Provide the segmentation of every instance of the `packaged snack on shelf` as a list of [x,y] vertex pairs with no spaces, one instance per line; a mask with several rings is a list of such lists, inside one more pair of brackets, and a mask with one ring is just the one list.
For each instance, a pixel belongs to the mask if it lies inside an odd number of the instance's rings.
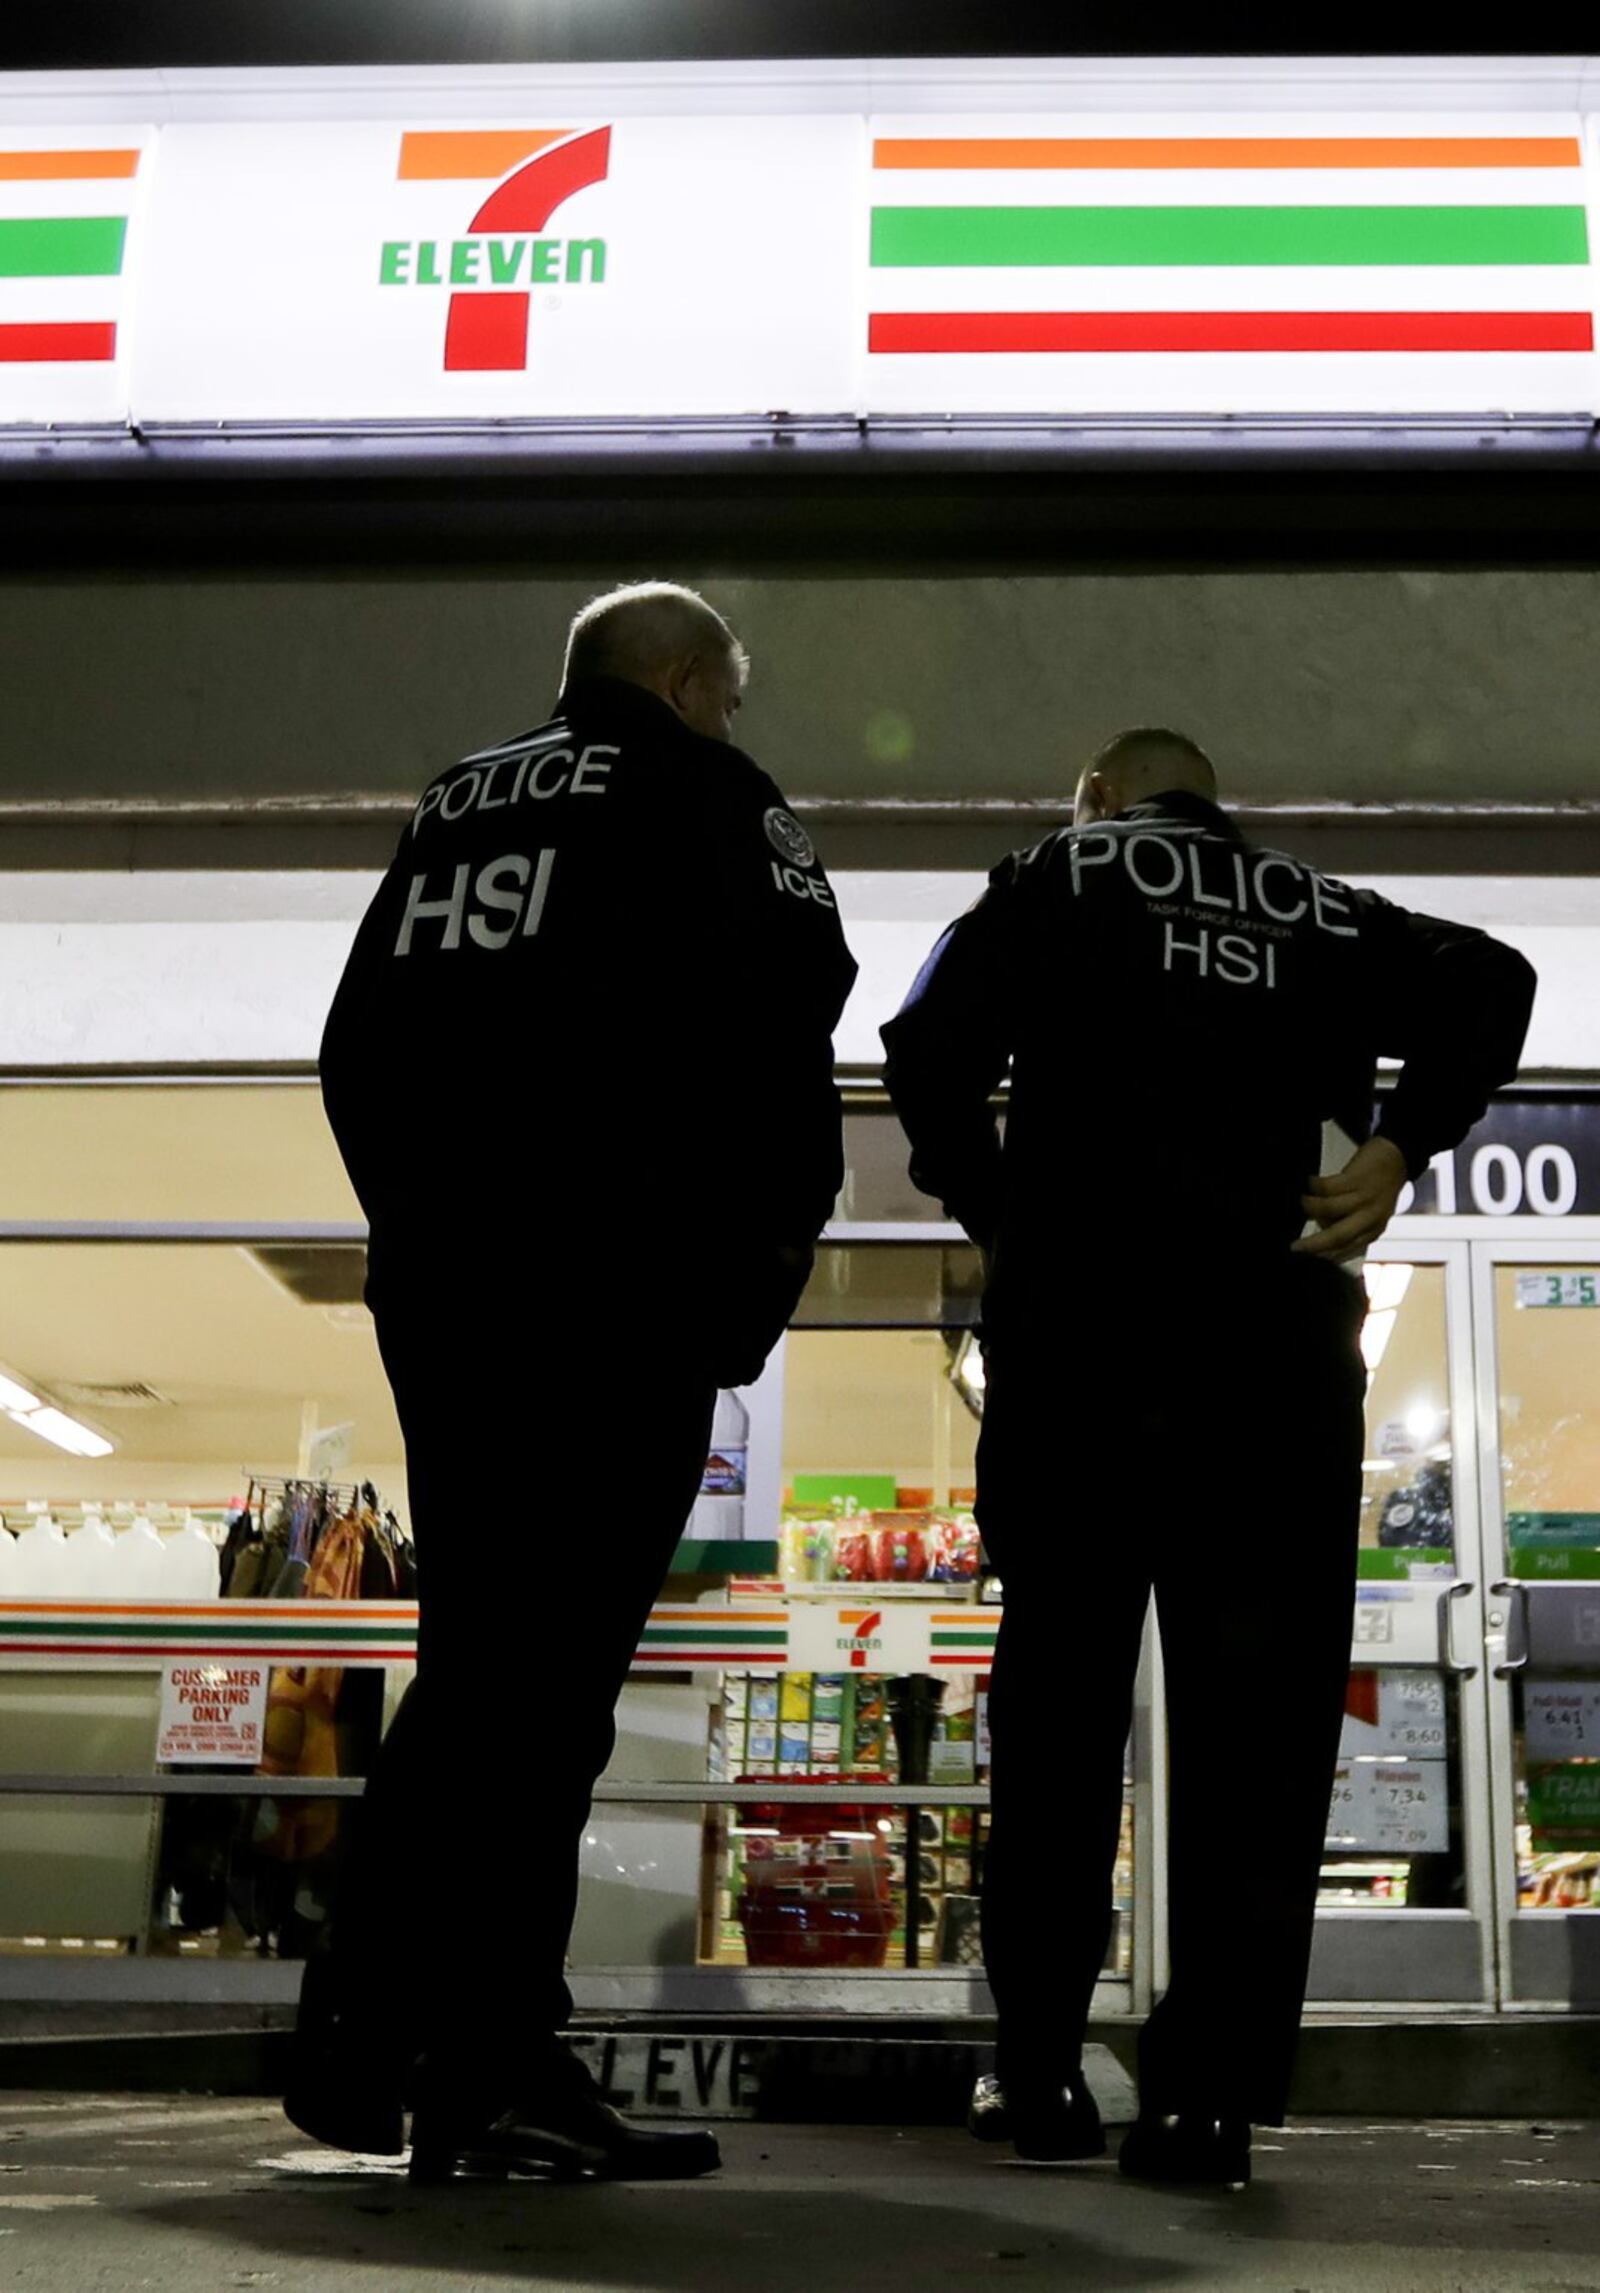
[[828,1582],[833,1570],[832,1542],[834,1530],[832,1514],[820,1508],[793,1508],[784,1515],[780,1529],[780,1572],[785,1582]]
[[873,1516],[872,1549],[872,1575],[875,1582],[921,1582],[927,1579],[929,1562],[928,1518],[922,1513],[878,1513]]
[[969,1512],[935,1518],[930,1529],[930,1579],[939,1582],[964,1583],[977,1581],[980,1565],[980,1538],[975,1520]]
[[852,1519],[839,1523],[832,1531],[832,1574],[835,1581],[850,1582],[869,1582],[873,1573],[873,1541],[870,1526],[865,1520]]

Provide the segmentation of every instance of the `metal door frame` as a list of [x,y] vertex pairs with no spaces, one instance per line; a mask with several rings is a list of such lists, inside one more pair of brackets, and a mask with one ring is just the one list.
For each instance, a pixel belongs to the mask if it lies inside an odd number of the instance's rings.
[[1484,1704],[1471,1683],[1481,1667],[1485,1575],[1482,1567],[1469,1254],[1460,1218],[1398,1218],[1369,1259],[1443,1268],[1447,1389],[1450,1408],[1456,1575],[1448,1581],[1384,1584],[1390,1638],[1383,1644],[1352,1638],[1352,1667],[1397,1664],[1439,1671],[1456,1681],[1459,1753],[1456,1789],[1461,1811],[1466,1902],[1464,1908],[1323,1909],[1316,1916],[1309,1996],[1312,2006],[1382,2008],[1398,2004],[1489,2012],[1495,1997],[1495,1934],[1491,1830],[1486,1785],[1488,1750]]
[[[1497,2004],[1506,2012],[1543,2012],[1575,2008],[1572,1984],[1530,1989],[1519,1976],[1519,1961],[1552,1962],[1565,1954],[1573,1922],[1600,1920],[1597,1911],[1524,1911],[1518,1908],[1515,1839],[1515,1775],[1512,1676],[1522,1663],[1510,1646],[1515,1593],[1506,1538],[1500,1431],[1500,1388],[1496,1273],[1503,1268],[1538,1264],[1600,1266],[1600,1216],[1532,1219],[1472,1219],[1469,1233],[1474,1331],[1476,1445],[1485,1582],[1508,1588],[1495,1596],[1486,1620],[1482,1702],[1489,1745],[1488,1791],[1491,1814]],[[1600,1584],[1589,1584],[1590,1594],[1600,1599]]]

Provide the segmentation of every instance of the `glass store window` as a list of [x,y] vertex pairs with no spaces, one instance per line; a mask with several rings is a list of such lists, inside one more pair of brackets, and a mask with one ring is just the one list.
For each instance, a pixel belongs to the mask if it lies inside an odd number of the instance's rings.
[[[1600,1579],[1600,1266],[1569,1264],[1500,1266],[1495,1272],[1501,1460],[1506,1544],[1511,1576],[1527,1584],[1535,1603],[1546,1586],[1578,1586]],[[1526,1911],[1600,1909],[1600,1647],[1584,1616],[1558,1607],[1547,1632],[1541,1608],[1527,1666],[1513,1675],[1517,1907]]]
[[[758,1805],[737,1812],[716,1836],[718,1902],[710,1953],[718,1962],[752,1967],[979,1968],[978,1906],[988,1815],[971,1804],[884,1810],[851,1805],[850,1786],[868,1781],[971,1789],[987,1784],[986,1672],[962,1663],[963,1647],[992,1644],[999,1587],[984,1575],[972,1508],[982,1371],[966,1326],[916,1327],[916,1317],[969,1313],[979,1275],[972,1251],[865,1247],[826,1253],[801,1318],[838,1315],[842,1305],[874,1319],[903,1315],[913,1326],[797,1328],[788,1339],[785,1370],[784,1511],[778,1563],[793,1636],[827,1624],[842,1652],[816,1669],[727,1676],[715,1760],[722,1775],[840,1783],[838,1803],[805,1811]],[[1107,1977],[1129,1975],[1133,1927],[1133,1825],[1130,1775]]]
[[1465,1901],[1460,1684],[1435,1665],[1361,1660],[1364,1646],[1386,1657],[1399,1585],[1453,1579],[1457,1572],[1445,1267],[1384,1259],[1364,1269],[1370,1305],[1362,1342],[1369,1375],[1353,1663],[1319,1899],[1324,1908],[1414,1909],[1460,1907]]

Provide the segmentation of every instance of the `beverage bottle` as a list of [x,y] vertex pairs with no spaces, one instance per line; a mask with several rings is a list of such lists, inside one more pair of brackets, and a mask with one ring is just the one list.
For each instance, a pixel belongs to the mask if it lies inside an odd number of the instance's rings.
[[50,1599],[67,1597],[71,1588],[64,1533],[51,1515],[42,1512],[17,1536],[13,1572],[13,1597],[27,1599]]
[[98,1511],[88,1510],[78,1528],[67,1538],[63,1562],[66,1582],[73,1598],[113,1598],[116,1566],[115,1540]]
[[112,1585],[117,1597],[134,1600],[159,1597],[166,1588],[166,1555],[163,1540],[143,1511],[136,1514],[131,1524],[116,1535]]
[[718,1394],[711,1432],[711,1447],[688,1533],[696,1540],[741,1540],[745,1533],[744,1517],[748,1474],[749,1411],[737,1393],[725,1389]]
[[190,1513],[182,1529],[166,1540],[165,1565],[167,1576],[166,1589],[175,1600],[202,1602],[218,1598],[220,1587],[220,1555],[212,1539]]

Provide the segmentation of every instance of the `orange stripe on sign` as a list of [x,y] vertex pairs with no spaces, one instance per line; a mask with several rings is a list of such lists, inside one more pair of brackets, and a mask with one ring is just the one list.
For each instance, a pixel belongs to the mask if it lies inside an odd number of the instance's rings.
[[506,130],[470,131],[415,131],[402,134],[398,176],[400,180],[497,179],[522,161],[566,136],[570,130]]
[[1537,137],[880,138],[875,141],[874,165],[881,170],[961,169],[1211,169],[1538,168],[1579,166],[1582,154],[1576,137]]
[[97,150],[0,150],[0,181],[84,180],[134,177],[141,156],[136,149],[101,149]]

